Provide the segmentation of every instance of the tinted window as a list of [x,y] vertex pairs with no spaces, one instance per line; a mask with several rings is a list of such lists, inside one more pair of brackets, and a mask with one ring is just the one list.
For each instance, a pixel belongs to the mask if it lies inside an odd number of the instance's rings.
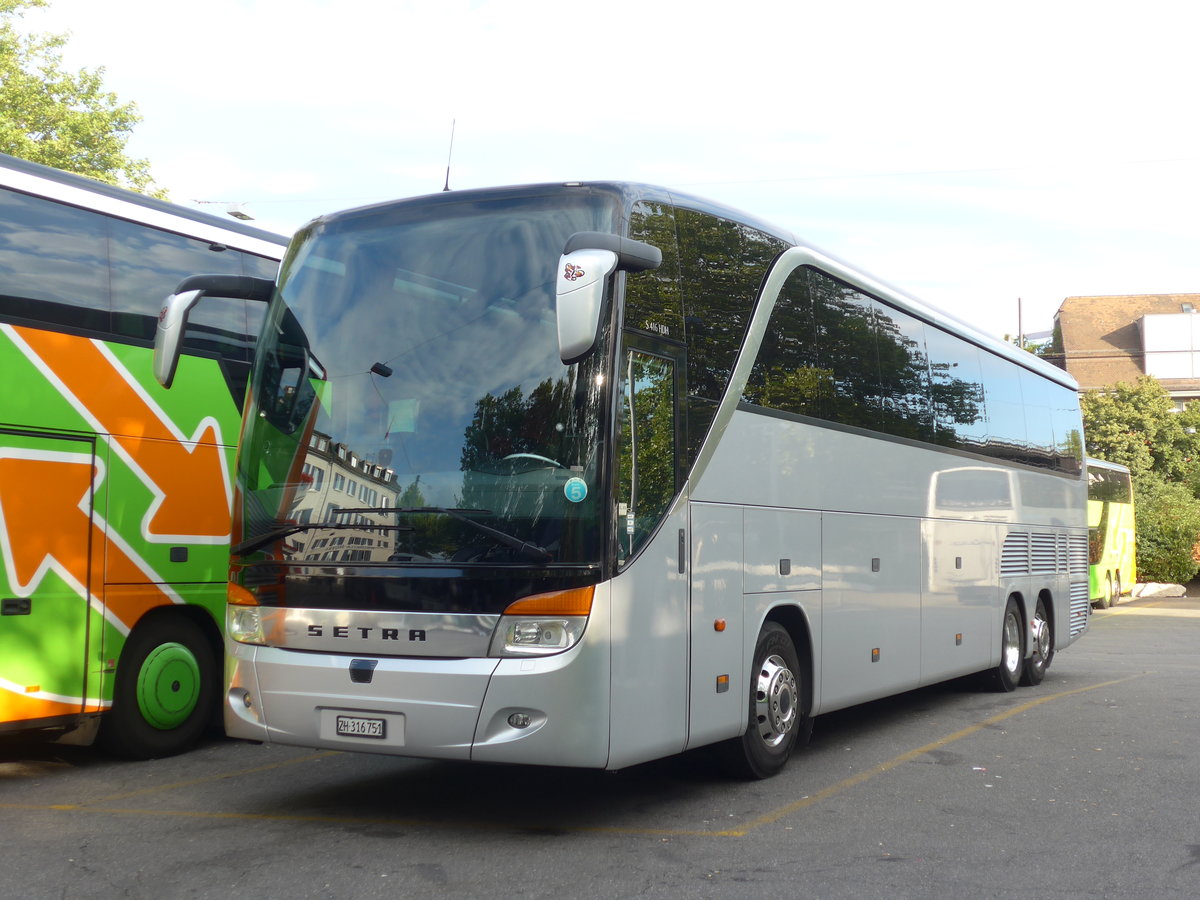
[[988,353],[980,353],[980,361],[985,387],[986,417],[986,438],[985,451],[987,455],[1010,461],[1025,461],[1028,444],[1022,388],[1017,369],[1010,363]]
[[926,336],[935,331],[916,318],[880,303],[875,303],[875,316],[880,374],[880,400],[883,430],[890,434],[922,440],[932,440],[934,436],[933,415],[930,405],[930,360],[927,354]]
[[1050,395],[1052,399],[1053,419],[1055,438],[1055,468],[1071,474],[1078,474],[1082,471],[1084,448],[1082,429],[1077,396],[1073,390],[1050,382]]
[[813,293],[819,366],[828,372],[833,385],[822,411],[822,417],[843,424],[879,429],[881,423],[879,367],[874,301],[844,284],[809,269],[810,286]]
[[1023,368],[1020,372],[1021,386],[1025,402],[1025,416],[1028,447],[1028,462],[1034,466],[1053,468],[1056,452],[1054,425],[1055,407],[1054,385]]
[[[242,274],[241,254],[216,245],[114,219],[111,223],[111,280],[114,311],[114,329],[117,333],[145,340],[152,340],[159,310],[164,300],[185,277],[197,274]],[[242,302],[207,298],[195,307],[189,319],[189,338],[214,348],[233,340],[243,345],[247,324]]]
[[788,245],[745,225],[691,210],[676,209],[676,222],[679,236],[680,266],[687,349],[688,420],[687,437],[689,462],[695,458],[728,382],[745,334],[762,281],[773,259]]
[[110,306],[107,273],[107,249],[105,235],[105,217],[83,210],[0,189],[0,311],[9,316],[94,331],[108,331]]
[[931,376],[931,395],[937,435],[935,440],[941,445],[972,451],[981,451],[986,446],[987,434],[985,419],[983,381],[979,350],[974,345],[930,325],[927,331],[927,345],[929,349]]
[[785,283],[778,298],[743,395],[745,401],[756,405],[806,416],[820,417],[833,392],[832,372],[820,366],[818,360],[813,298],[809,286],[809,269],[801,268],[792,272]]
[[679,341],[684,339],[683,315],[679,274],[679,260],[673,208],[665,204],[653,203],[638,203],[631,216],[630,237],[659,248],[663,255],[662,264],[655,270],[627,275],[625,301],[624,326]]
[[747,403],[1008,460],[1078,474],[1083,445],[1077,404],[1073,392],[818,271],[803,266],[790,273],[778,297],[742,396]]

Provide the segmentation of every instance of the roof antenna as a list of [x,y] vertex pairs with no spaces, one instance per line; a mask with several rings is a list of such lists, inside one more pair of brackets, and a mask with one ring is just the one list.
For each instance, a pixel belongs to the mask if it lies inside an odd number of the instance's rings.
[[445,183],[443,189],[444,193],[450,191],[449,181],[450,167],[452,157],[456,120],[452,119],[452,125],[446,171]]

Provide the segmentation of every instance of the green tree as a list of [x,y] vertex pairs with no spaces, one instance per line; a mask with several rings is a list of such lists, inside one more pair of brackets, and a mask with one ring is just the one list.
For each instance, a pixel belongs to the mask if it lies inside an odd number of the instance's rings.
[[1154,377],[1142,376],[1134,382],[1121,382],[1103,391],[1088,392],[1081,397],[1088,451],[1092,456],[1129,467],[1134,479],[1152,471],[1167,481],[1182,481],[1188,477],[1200,446],[1200,441],[1191,423],[1197,417],[1195,412],[1178,413],[1169,394]]
[[1186,485],[1163,480],[1152,472],[1136,479],[1134,495],[1137,521],[1136,550],[1138,571],[1142,580],[1181,584],[1194,578],[1200,568],[1194,558],[1194,546],[1200,533],[1200,502]]
[[162,197],[166,194],[155,186],[146,160],[130,158],[124,150],[134,128],[142,119],[134,103],[121,103],[115,94],[103,89],[104,68],[65,71],[61,51],[68,38],[62,34],[22,34],[16,24],[28,9],[46,7],[48,0],[0,0],[0,151],[24,159]]
[[1193,406],[1178,413],[1168,393],[1154,377],[1144,376],[1133,382],[1119,383],[1106,390],[1086,393],[1081,399],[1089,455],[1130,467],[1135,487],[1137,562],[1140,578],[1147,581],[1184,582],[1194,578],[1198,570],[1192,551],[1200,538],[1200,481],[1195,462],[1200,453],[1200,411]]

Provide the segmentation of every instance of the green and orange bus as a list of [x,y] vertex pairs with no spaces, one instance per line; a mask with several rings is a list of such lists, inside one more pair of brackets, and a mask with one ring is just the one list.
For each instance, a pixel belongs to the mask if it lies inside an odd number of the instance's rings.
[[0,406],[0,732],[37,731],[72,744],[99,740],[121,756],[144,758],[180,752],[198,740],[218,709],[231,501],[230,472],[255,336],[262,319],[262,304],[230,299],[206,305],[192,325],[183,360],[189,374],[172,393],[160,388],[151,373],[151,348],[161,302],[183,276],[197,271],[273,278],[287,238],[10,157],[0,156],[0,361],[6,385]]

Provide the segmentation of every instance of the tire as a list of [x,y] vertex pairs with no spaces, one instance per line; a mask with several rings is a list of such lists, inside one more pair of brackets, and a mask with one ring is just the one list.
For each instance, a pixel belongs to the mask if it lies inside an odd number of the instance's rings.
[[1111,573],[1107,573],[1105,577],[1104,591],[1102,595],[1095,603],[1096,608],[1103,610],[1110,608],[1113,604],[1113,583]]
[[1002,622],[1000,646],[1000,660],[997,666],[986,673],[991,686],[996,690],[1002,692],[1011,692],[1015,689],[1022,674],[1024,651],[1024,638],[1026,630],[1019,605],[1014,597],[1009,597]]
[[174,755],[193,747],[214,719],[219,667],[212,646],[196,623],[182,616],[159,616],[137,627],[128,638],[118,665],[112,707],[103,720],[100,736],[101,745],[116,756],[140,760]]
[[811,733],[811,720],[803,710],[804,695],[803,672],[793,643],[787,631],[778,623],[766,622],[758,638],[750,680],[747,728],[741,736],[719,745],[719,752],[726,769],[736,777],[749,780],[771,777],[783,769],[800,736]]
[[1121,602],[1122,592],[1122,586],[1120,573],[1119,572],[1115,574],[1114,585],[1114,589],[1112,601],[1114,606]]
[[1035,686],[1041,683],[1054,656],[1054,636],[1052,623],[1048,616],[1044,601],[1039,597],[1033,621],[1033,645],[1031,653],[1024,663],[1019,684],[1026,686]]

